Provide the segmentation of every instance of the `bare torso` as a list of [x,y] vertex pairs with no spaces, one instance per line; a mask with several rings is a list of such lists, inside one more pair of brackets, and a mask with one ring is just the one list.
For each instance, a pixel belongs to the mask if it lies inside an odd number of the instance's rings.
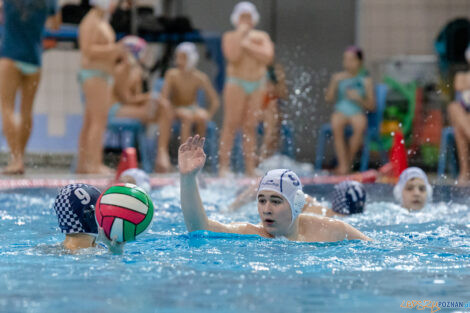
[[168,85],[169,90],[169,99],[172,104],[177,107],[182,107],[191,105],[196,104],[197,100],[197,93],[199,89],[203,87],[204,80],[206,76],[205,74],[196,69],[189,71],[182,71],[176,68],[169,70],[165,76],[165,81]]
[[81,58],[81,65],[83,69],[96,69],[101,70],[112,75],[116,60],[114,55],[110,55],[109,57],[105,57],[93,58],[92,54],[86,52],[95,45],[105,46],[110,45],[114,45],[116,38],[114,31],[107,21],[102,19],[96,11],[91,10],[84,18],[79,27],[80,41],[80,50],[82,51]]
[[[262,79],[266,74],[266,63],[262,62],[253,56],[241,46],[239,55],[235,59],[227,58],[227,76],[235,77],[249,81],[256,81]],[[261,44],[262,40],[266,40],[267,34],[264,32],[257,30],[250,30],[244,39],[240,40],[235,31],[230,31],[224,34],[224,41],[226,41],[228,45],[240,45],[243,40],[247,40],[254,44]]]

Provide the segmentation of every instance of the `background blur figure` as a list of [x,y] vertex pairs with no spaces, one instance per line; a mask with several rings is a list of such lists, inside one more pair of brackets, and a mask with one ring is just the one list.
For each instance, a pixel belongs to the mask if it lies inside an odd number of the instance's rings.
[[410,167],[401,173],[398,183],[395,186],[393,192],[395,198],[402,206],[410,211],[418,211],[424,208],[426,204],[431,202],[433,190],[424,171],[417,167]]
[[287,100],[288,92],[285,80],[285,73],[283,67],[279,64],[275,64],[268,66],[267,74],[266,91],[261,107],[264,129],[263,143],[260,149],[259,158],[259,162],[261,162],[275,153],[278,148],[280,135],[280,124],[282,121],[279,105],[279,101]]
[[90,4],[94,6],[83,19],[79,27],[79,42],[81,53],[81,64],[82,68],[79,73],[79,79],[85,99],[85,110],[79,144],[78,163],[76,173],[93,173],[108,174],[112,171],[103,164],[103,138],[106,127],[106,122],[111,103],[113,80],[113,70],[118,59],[125,56],[125,51],[122,45],[115,43],[115,34],[108,21],[108,16],[115,8],[115,0],[91,0]]
[[265,32],[253,29],[259,20],[259,15],[254,5],[249,2],[240,2],[235,7],[231,16],[231,21],[236,30],[224,33],[222,44],[223,52],[227,62],[227,76],[223,94],[224,100],[224,118],[220,144],[219,159],[219,175],[224,177],[229,171],[231,150],[237,130],[241,128],[243,132],[243,144],[246,174],[250,176],[255,176],[256,150],[256,138],[255,133],[257,124],[259,120],[260,108],[265,87],[266,67],[272,62],[274,55],[274,47],[269,35]]
[[[3,9],[5,22],[2,37],[0,55],[0,94],[2,113],[3,132],[10,148],[10,159],[7,167],[3,170],[3,174],[24,174],[24,153],[32,128],[32,113],[34,100],[40,79],[43,31],[46,24],[49,28],[57,29],[60,24],[60,17],[57,0],[3,0]],[[21,90],[20,120],[15,119],[15,98],[18,90]]]
[[[371,111],[375,109],[375,104],[372,81],[363,67],[363,55],[362,50],[353,46],[347,48],[343,55],[343,65],[344,71],[334,74],[327,89],[325,100],[331,103],[335,103],[334,112],[331,119],[331,123],[333,130],[335,151],[338,162],[338,166],[336,170],[336,174],[345,174],[351,171],[352,163],[356,154],[360,149],[367,124],[366,112]],[[346,143],[345,130],[346,125],[350,125],[353,129],[353,133],[348,143]]]
[[[176,68],[171,69],[166,72],[162,92],[162,97],[170,101],[174,111],[175,117],[181,121],[181,142],[184,142],[191,136],[193,125],[196,125],[196,133],[202,136],[205,136],[207,125],[217,111],[220,105],[217,93],[214,88],[208,76],[196,68],[199,57],[196,47],[193,43],[185,42],[178,45],[176,49]],[[197,102],[197,94],[200,89],[204,90],[205,94],[209,101],[209,108],[205,109],[199,106]],[[166,153],[169,153],[167,148]]]
[[[468,185],[470,180],[469,161],[470,128],[470,127],[470,71],[465,72],[459,72],[455,75],[454,84],[454,88],[456,92],[456,100],[449,104],[448,109],[449,118],[451,123],[454,128],[455,139],[456,143],[459,163],[459,169],[460,171],[458,179],[458,184],[463,186]],[[467,63],[470,63],[470,44],[465,53]]]
[[140,169],[136,168],[126,169],[119,177],[119,182],[124,183],[128,183],[133,184],[141,188],[148,194],[150,194],[151,190],[150,178],[146,172]]
[[115,117],[136,119],[145,124],[157,122],[159,126],[158,147],[159,151],[156,162],[155,168],[158,169],[160,165],[170,160],[161,161],[162,158],[167,158],[168,154],[168,146],[171,129],[171,124],[173,116],[169,102],[156,93],[143,93],[143,71],[139,61],[144,54],[146,45],[144,40],[135,36],[126,36],[121,41],[128,52],[125,56],[119,59],[115,67],[114,74],[114,85],[112,99],[113,105],[109,111],[108,117],[110,120]]

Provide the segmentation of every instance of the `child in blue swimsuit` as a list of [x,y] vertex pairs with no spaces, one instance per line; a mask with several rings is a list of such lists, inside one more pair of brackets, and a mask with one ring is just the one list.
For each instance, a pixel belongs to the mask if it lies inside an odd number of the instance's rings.
[[[56,16],[58,9],[57,0],[3,0],[3,9],[5,22],[0,45],[0,91],[2,111],[3,132],[9,145],[11,154],[8,166],[3,170],[3,174],[21,174],[25,171],[23,159],[26,145],[32,129],[32,112],[35,95],[40,81],[40,74],[43,34],[46,21],[54,28],[58,28],[60,19]],[[21,121],[16,121],[14,117],[16,93],[21,89]]]
[[[363,68],[363,53],[360,48],[352,46],[346,49],[343,56],[343,65],[344,71],[333,75],[327,90],[325,101],[335,104],[331,122],[333,130],[335,150],[338,162],[337,174],[346,174],[351,171],[351,166],[355,156],[361,147],[363,136],[367,126],[366,112],[374,110],[375,106],[372,83],[371,79]],[[344,132],[346,125],[351,125],[354,132],[347,143]]]

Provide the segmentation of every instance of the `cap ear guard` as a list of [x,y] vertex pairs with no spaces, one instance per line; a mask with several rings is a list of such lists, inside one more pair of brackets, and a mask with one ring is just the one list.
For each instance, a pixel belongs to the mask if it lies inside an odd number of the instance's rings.
[[306,197],[303,191],[301,190],[297,190],[294,199],[293,208],[291,208],[292,210],[292,222],[294,222],[294,221],[302,211],[302,210],[306,203]]

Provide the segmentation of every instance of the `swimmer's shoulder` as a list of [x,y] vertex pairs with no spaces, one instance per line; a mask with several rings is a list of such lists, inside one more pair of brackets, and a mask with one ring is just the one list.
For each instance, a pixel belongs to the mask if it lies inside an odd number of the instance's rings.
[[240,234],[251,235],[259,235],[263,237],[273,237],[267,233],[265,229],[260,225],[255,225],[250,223],[242,222],[236,222],[229,224],[229,227],[237,231],[233,231]]
[[310,238],[311,241],[320,241],[324,242],[333,241],[339,241],[344,239],[345,229],[345,223],[341,221],[332,218],[315,215],[302,214],[299,216],[300,220],[300,228],[302,233],[305,238]]

